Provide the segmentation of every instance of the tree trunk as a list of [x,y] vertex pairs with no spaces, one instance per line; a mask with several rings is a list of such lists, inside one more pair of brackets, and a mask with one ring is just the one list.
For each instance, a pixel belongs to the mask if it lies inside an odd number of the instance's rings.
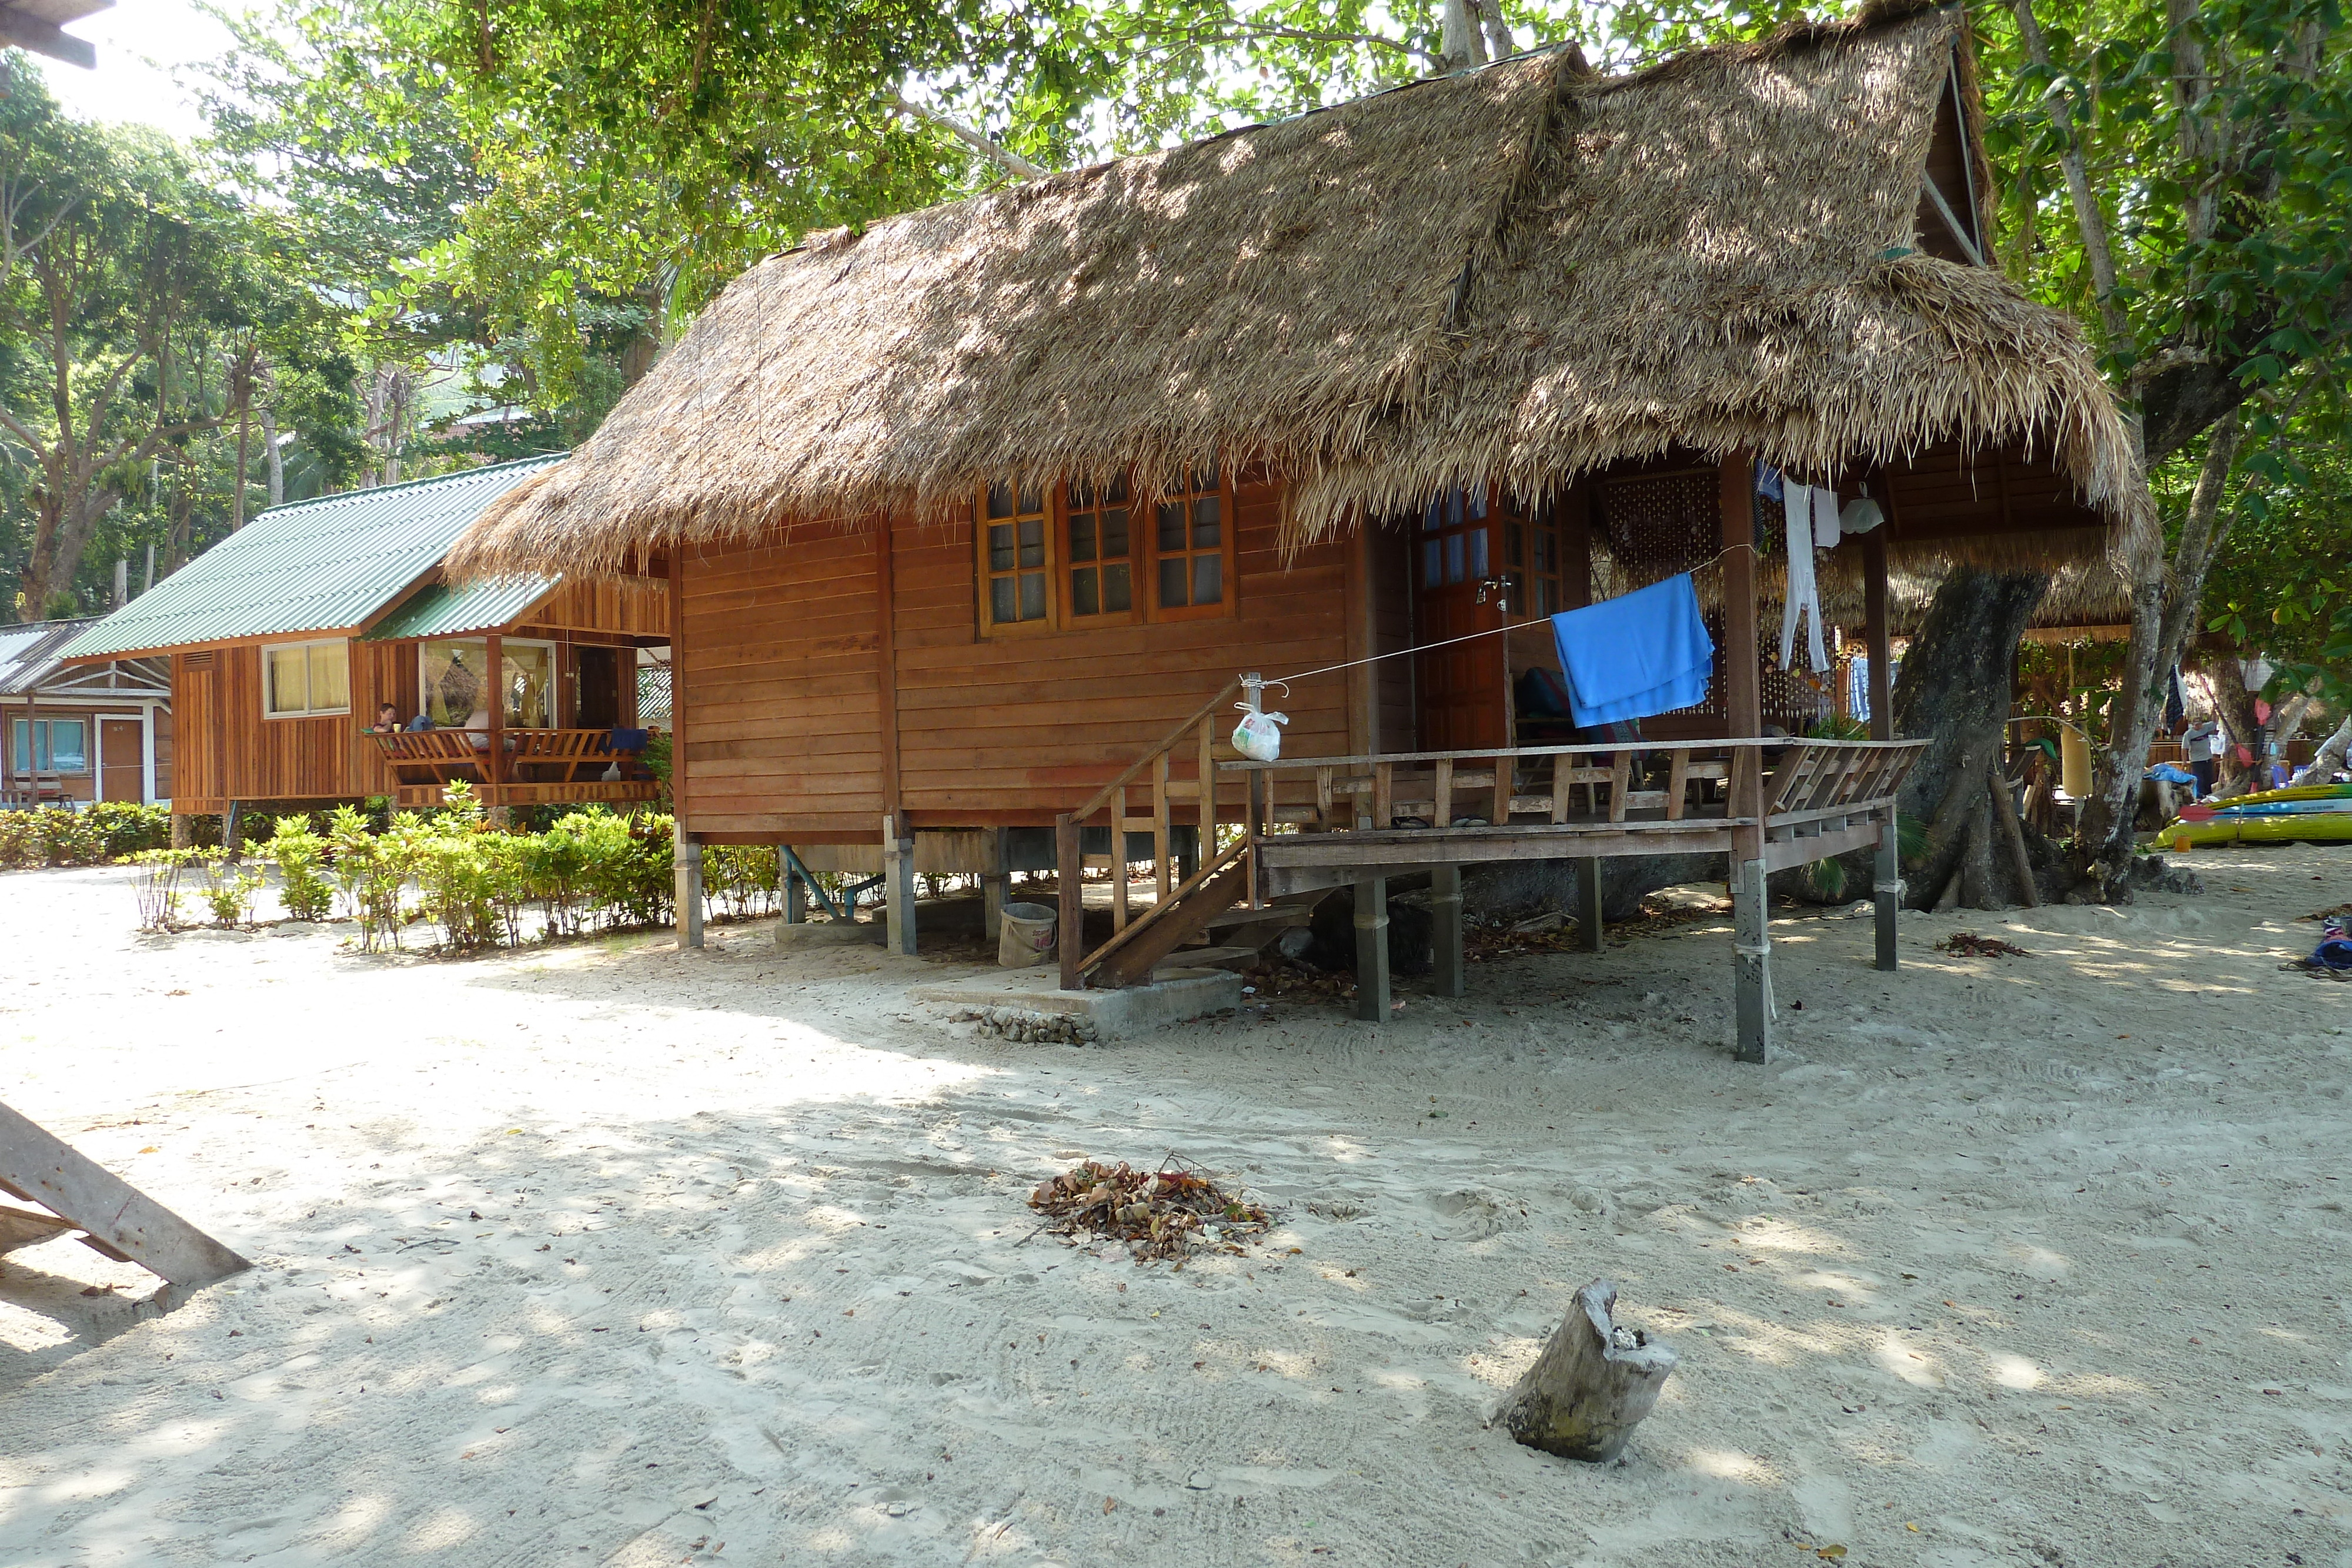
[[2163,711],[2167,673],[2175,665],[2201,598],[2208,572],[2228,533],[2230,520],[2221,505],[2242,432],[2232,412],[2215,423],[2173,557],[2166,560],[2159,547],[2130,565],[2131,632],[2121,686],[2113,705],[2107,749],[2099,757],[2093,796],[2084,805],[2075,845],[2074,866],[2080,878],[2106,898],[2121,891],[2130,861],[2139,787],[2147,750]]
[[249,449],[250,423],[249,410],[241,407],[238,415],[236,471],[232,487],[231,532],[240,531],[244,524],[246,514],[246,492],[249,468]]
[[282,454],[274,411],[265,404],[260,413],[266,451],[268,504],[272,508],[284,503],[284,470]]
[[[2037,573],[2000,573],[1962,565],[1941,584],[1901,665],[1892,698],[1895,734],[1931,742],[1900,793],[1901,814],[1931,822],[1929,844],[1909,880],[1914,907],[1930,907],[1961,865],[1962,852],[1982,857],[1977,881],[1962,892],[1981,898],[1998,895],[1990,873],[1991,824],[1984,781],[1987,768],[1998,767],[2012,699],[2013,659],[2027,623],[2049,586],[2049,577]],[[1977,832],[1979,807],[1987,813]]]
[[[2203,664],[2226,741],[2220,757],[2221,796],[2237,796],[2267,787],[2261,747],[2261,725],[2255,710],[2255,696],[2244,685],[2242,664],[2234,648],[2221,643],[2205,653]],[[2252,761],[2242,761],[2238,753],[2242,746],[2251,754]]]
[[1486,62],[1486,53],[1473,0],[1444,0],[1441,15],[1441,34],[1440,53],[1448,70],[1459,70]]
[[2318,747],[2313,762],[2295,773],[2290,782],[2294,785],[2329,783],[2334,770],[2344,764],[2348,749],[2352,749],[2352,717],[2347,717],[2339,726]]
[[1517,1441],[1562,1457],[1598,1463],[1612,1460],[1623,1450],[1635,1427],[1653,1411],[1663,1385],[1679,1359],[1670,1346],[1612,1320],[1618,1294],[1613,1281],[1598,1279],[1579,1291],[1564,1322],[1516,1386],[1497,1418]]

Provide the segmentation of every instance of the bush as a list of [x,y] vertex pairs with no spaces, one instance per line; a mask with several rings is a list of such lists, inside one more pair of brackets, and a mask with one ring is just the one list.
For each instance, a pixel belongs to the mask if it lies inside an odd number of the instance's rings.
[[148,850],[168,847],[170,837],[170,813],[162,807],[105,802],[80,809],[52,807],[0,812],[0,868],[19,869],[46,866],[79,866],[116,862]]
[[320,873],[327,841],[310,829],[307,818],[281,818],[265,849],[281,872],[280,896],[289,916],[300,921],[324,921],[331,912],[336,888]]

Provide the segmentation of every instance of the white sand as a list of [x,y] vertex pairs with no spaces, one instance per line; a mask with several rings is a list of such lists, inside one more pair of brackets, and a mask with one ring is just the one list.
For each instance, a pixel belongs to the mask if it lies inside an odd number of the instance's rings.
[[[249,1254],[259,1267],[154,1320],[80,1284],[147,1278],[58,1242],[0,1266],[0,1564],[963,1563],[1794,1564],[1841,1543],[1850,1565],[2352,1563],[2346,1084],[2352,988],[2278,972],[2317,932],[2292,916],[2352,895],[2352,852],[2200,852],[2210,896],[2028,915],[1906,919],[1904,976],[1870,970],[1866,921],[1791,919],[1776,926],[1786,1062],[1742,1069],[1724,1054],[1730,960],[1723,928],[1477,968],[1467,1004],[1420,997],[1378,1030],[1304,1004],[1108,1048],[1011,1047],[941,1023],[902,994],[937,967],[848,949],[777,956],[761,926],[720,930],[704,956],[632,938],[466,963],[389,964],[339,954],[333,934],[136,939],[120,872],[19,874],[0,906],[0,1095]],[[1583,1281],[1604,1273],[1685,1361],[1622,1464],[1594,1469],[1520,1449],[1481,1420]],[[1084,1154],[1147,1163],[1176,1149],[1287,1206],[1273,1248],[1173,1272],[1026,1238],[1028,1186]],[[2000,932],[2033,957],[1953,961],[1928,946],[1957,926]]]

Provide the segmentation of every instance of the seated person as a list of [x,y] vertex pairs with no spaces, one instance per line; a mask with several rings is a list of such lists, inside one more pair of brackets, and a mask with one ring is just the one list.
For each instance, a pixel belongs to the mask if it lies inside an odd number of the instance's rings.
[[375,721],[370,728],[370,733],[387,734],[396,733],[400,728],[396,705],[390,702],[384,702],[378,705]]
[[405,730],[411,732],[429,731],[436,727],[434,722],[426,713],[419,712],[404,727]]

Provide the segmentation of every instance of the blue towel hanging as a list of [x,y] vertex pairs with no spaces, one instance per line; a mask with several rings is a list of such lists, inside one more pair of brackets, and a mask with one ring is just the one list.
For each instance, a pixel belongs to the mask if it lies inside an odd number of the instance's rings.
[[1589,727],[1646,716],[1704,702],[1712,674],[1715,646],[1706,626],[1691,575],[1685,573],[1591,607],[1560,612],[1550,618],[1570,688],[1572,716],[1579,727]]

